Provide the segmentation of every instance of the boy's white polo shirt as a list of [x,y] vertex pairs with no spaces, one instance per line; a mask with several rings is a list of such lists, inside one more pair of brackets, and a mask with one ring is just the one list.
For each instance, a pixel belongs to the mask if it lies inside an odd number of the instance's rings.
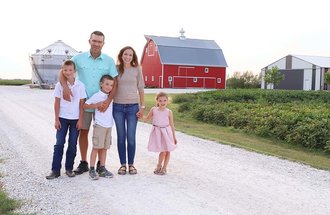
[[63,99],[63,88],[59,82],[55,85],[54,94],[55,97],[60,98],[60,108],[59,117],[67,119],[71,119],[74,120],[79,119],[79,104],[81,99],[85,99],[87,97],[84,84],[78,80],[75,80],[74,84],[72,85],[71,86],[68,82],[69,89],[70,88],[73,95],[70,102]]
[[[109,106],[105,112],[101,112],[97,109],[95,109],[94,122],[94,124],[100,125],[101,126],[107,128],[113,127],[114,123],[113,116],[113,102],[111,102]],[[105,93],[101,91],[99,91],[96,93],[90,98],[86,101],[86,104],[94,104],[105,101],[108,97],[108,94]]]

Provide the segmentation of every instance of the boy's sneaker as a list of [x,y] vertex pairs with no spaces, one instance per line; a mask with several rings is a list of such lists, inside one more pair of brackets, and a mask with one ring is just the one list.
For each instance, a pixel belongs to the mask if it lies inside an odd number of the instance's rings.
[[47,178],[45,179],[54,179],[60,176],[60,172],[51,171],[51,173],[45,177]]
[[109,171],[103,166],[101,166],[99,172],[99,176],[102,177],[109,178],[113,178],[113,174]]
[[89,178],[93,180],[95,180],[99,179],[99,177],[95,170],[96,169],[92,169],[90,170],[89,171]]
[[98,161],[97,164],[96,168],[96,172],[99,173],[100,169],[100,161]]
[[88,166],[88,162],[84,161],[81,161],[77,168],[77,169],[74,170],[74,173],[77,175],[79,175],[85,172],[88,172],[89,170]]
[[66,170],[65,174],[69,177],[75,177],[75,173],[71,170]]

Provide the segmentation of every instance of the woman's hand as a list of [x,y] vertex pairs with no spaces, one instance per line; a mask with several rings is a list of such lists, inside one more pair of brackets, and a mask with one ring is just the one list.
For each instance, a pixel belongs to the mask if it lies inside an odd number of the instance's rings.
[[143,117],[145,108],[140,108],[136,115],[138,118],[138,119],[142,119]]
[[101,105],[97,108],[100,112],[105,112],[109,106],[110,105],[110,101],[108,99],[104,101],[103,101]]

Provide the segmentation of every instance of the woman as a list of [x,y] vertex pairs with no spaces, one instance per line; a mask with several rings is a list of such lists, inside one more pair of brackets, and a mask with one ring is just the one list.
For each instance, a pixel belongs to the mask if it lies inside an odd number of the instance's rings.
[[[144,99],[144,84],[142,72],[138,62],[138,59],[136,53],[132,47],[126,46],[120,50],[117,59],[117,69],[119,74],[117,77],[117,90],[113,102],[113,116],[115,121],[117,133],[117,145],[121,166],[118,171],[118,174],[125,175],[127,171],[127,163],[128,165],[128,170],[129,174],[136,174],[137,170],[134,166],[134,160],[136,148],[136,130],[138,118],[143,117],[143,113],[145,108]],[[128,163],[126,159],[126,150],[127,151]],[[127,147],[126,144],[126,139],[127,141]]]

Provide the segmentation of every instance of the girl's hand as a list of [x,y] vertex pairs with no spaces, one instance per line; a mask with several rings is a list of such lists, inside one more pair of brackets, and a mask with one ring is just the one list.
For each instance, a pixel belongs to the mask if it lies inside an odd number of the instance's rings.
[[175,137],[174,140],[175,146],[177,143],[177,139]]
[[60,121],[59,120],[55,120],[55,129],[60,130],[61,126]]

